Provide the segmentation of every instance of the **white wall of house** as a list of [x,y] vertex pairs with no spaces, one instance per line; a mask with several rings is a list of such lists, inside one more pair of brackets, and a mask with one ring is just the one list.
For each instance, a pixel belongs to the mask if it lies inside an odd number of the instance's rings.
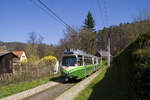
[[27,59],[26,54],[25,56],[25,52],[24,51],[20,59],[20,62]]

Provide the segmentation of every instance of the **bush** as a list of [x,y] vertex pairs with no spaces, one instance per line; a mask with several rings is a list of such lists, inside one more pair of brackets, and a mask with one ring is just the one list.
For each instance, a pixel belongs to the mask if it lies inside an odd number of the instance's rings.
[[53,56],[46,56],[42,58],[41,61],[41,62],[46,64],[47,65],[51,65],[54,69],[55,63],[56,65],[57,58]]
[[26,59],[25,59],[21,61],[21,64],[27,64],[28,60]]
[[29,59],[28,57],[28,64],[30,64],[34,66],[37,66],[39,63],[40,62],[40,58],[37,56],[35,56],[31,55]]

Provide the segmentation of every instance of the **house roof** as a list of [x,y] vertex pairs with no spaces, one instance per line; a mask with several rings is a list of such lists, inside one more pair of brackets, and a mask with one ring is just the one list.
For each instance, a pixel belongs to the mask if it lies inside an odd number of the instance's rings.
[[16,57],[18,57],[11,52],[0,52],[0,57],[8,54],[12,54]]
[[7,54],[11,52],[0,52],[0,56],[6,55]]
[[24,51],[13,51],[13,55],[14,53],[18,58],[22,58],[21,57]]

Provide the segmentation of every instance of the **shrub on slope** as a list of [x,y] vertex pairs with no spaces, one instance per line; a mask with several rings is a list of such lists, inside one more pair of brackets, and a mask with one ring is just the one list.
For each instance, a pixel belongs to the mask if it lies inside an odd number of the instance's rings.
[[115,77],[117,83],[119,88],[123,90],[121,91],[126,91],[126,95],[127,93],[130,99],[140,100],[150,100],[150,96],[148,94],[150,91],[150,70],[150,32],[147,33],[141,34],[140,34],[138,38],[133,42],[126,47],[122,52],[115,57],[114,58],[112,62],[112,66],[110,71],[113,73],[113,77]]

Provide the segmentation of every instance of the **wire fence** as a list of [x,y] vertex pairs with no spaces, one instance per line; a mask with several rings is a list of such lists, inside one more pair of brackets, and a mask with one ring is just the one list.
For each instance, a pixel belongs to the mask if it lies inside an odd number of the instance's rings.
[[54,75],[53,71],[53,67],[50,65],[43,65],[45,66],[41,65],[36,65],[36,66],[28,64],[24,64],[26,65],[18,65],[14,66],[14,73],[7,73],[0,75],[0,84],[6,85],[9,84],[22,82],[27,81],[31,81],[40,79],[48,77],[52,77]]

